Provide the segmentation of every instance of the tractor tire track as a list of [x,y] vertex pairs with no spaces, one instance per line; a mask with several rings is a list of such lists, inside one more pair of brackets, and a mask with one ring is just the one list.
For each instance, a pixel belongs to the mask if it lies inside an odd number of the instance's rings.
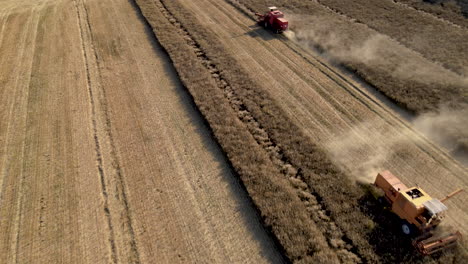
[[1,27],[0,32],[0,50],[2,47],[3,39],[4,35],[3,33],[5,29],[5,27],[7,23],[10,18],[11,11],[11,7],[7,7],[9,8],[4,8],[0,14],[0,23]]
[[85,40],[86,38],[84,28],[86,28],[88,35],[90,28],[88,18],[81,17],[86,15],[82,14],[83,10],[85,12],[82,1],[78,4],[76,0],[74,0],[74,3],[76,10],[80,35],[82,51],[84,59],[87,83],[87,88],[89,95],[90,105],[92,116],[92,121],[93,136],[95,144],[96,157],[97,167],[100,179],[103,198],[104,200],[104,210],[106,217],[109,230],[109,240],[112,263],[117,263],[117,255],[116,250],[114,230],[110,214],[108,193],[106,183],[103,167],[101,148],[98,136],[96,116],[97,116],[95,98],[92,87],[94,84],[91,83],[90,66],[90,60],[88,57],[87,47],[85,45]]
[[[98,55],[94,45],[93,33],[88,15],[88,10],[86,4],[83,0],[77,0],[76,4],[82,39],[83,52],[86,63],[86,68],[88,83],[88,87],[93,118],[92,123],[96,148],[97,164],[101,182],[104,201],[104,211],[108,220],[110,234],[111,258],[114,263],[123,262],[140,263],[138,250],[135,239],[135,234],[132,223],[125,185],[112,134],[112,126],[107,106],[105,89],[101,86],[101,80],[100,65]],[[116,236],[122,237],[120,241],[116,241]]]
[[267,235],[246,194],[203,121],[190,96],[179,81],[170,61],[160,47],[135,6],[125,0],[86,1],[82,0],[39,1],[31,0],[5,0],[0,3],[0,19],[2,63],[0,98],[0,167],[0,232],[5,234],[0,241],[0,259],[10,263],[150,263],[154,262],[179,263],[187,262],[242,263],[251,261],[256,263],[281,262],[282,258]]
[[[10,246],[9,253],[5,258],[12,262],[16,262],[18,257],[19,237],[21,226],[20,222],[22,218],[24,196],[23,192],[25,180],[23,158],[25,154],[25,144],[23,141],[18,149],[18,160],[11,159],[8,154],[8,148],[17,143],[16,138],[12,135],[19,131],[24,131],[21,135],[25,134],[28,121],[28,113],[29,89],[31,75],[31,71],[33,63],[35,42],[39,25],[40,15],[34,11],[42,9],[38,7],[31,11],[26,22],[19,39],[20,52],[18,54],[16,64],[12,73],[14,79],[13,83],[5,87],[3,93],[6,95],[11,94],[13,95],[9,101],[5,105],[7,109],[6,120],[6,125],[4,146],[0,178],[0,204],[6,204],[9,197],[5,197],[7,185],[10,181],[17,181],[14,185],[15,191],[13,201],[11,205],[15,209],[9,210],[9,217],[13,216],[15,220],[8,224],[11,231],[10,243],[3,246]],[[3,46],[3,40],[5,26],[9,21],[10,15],[4,21],[2,28],[2,36],[0,44],[0,51]],[[19,180],[13,179],[11,171],[19,171]],[[15,116],[20,116],[16,122],[14,122]],[[19,107],[19,111],[14,112],[15,107]],[[11,13],[10,9],[5,13]],[[1,250],[9,250],[2,247]],[[2,95],[2,99],[7,97]],[[12,133],[13,129],[16,132]]]
[[[77,26],[72,2],[51,3],[47,1],[36,1],[32,4],[14,0],[6,3],[14,5],[4,30],[1,49],[2,55],[2,73],[0,79],[5,86],[0,97],[2,101],[0,134],[7,133],[2,144],[1,162],[0,227],[3,234],[0,243],[0,258],[9,263],[49,262],[54,263],[61,261],[69,263],[80,254],[83,245],[75,242],[81,239],[98,238],[98,235],[87,233],[89,227],[94,228],[99,226],[100,219],[93,214],[90,201],[84,197],[83,201],[88,207],[77,207],[77,199],[82,193],[76,182],[76,168],[87,162],[76,154],[86,152],[86,137],[81,137],[89,124],[81,125],[80,130],[75,126],[87,111],[78,111],[81,97],[80,90],[75,90],[81,81],[79,67],[75,68],[74,58],[79,63],[81,58],[78,45],[64,54],[63,46],[72,47],[77,39],[74,34],[62,34],[70,32],[74,33]],[[78,215],[91,216],[92,222],[80,222]],[[69,144],[76,140],[80,142],[81,152]],[[101,245],[94,245],[92,251],[100,253]],[[94,194],[91,187],[86,189],[86,194],[90,196]],[[87,168],[80,168],[81,175],[87,175]],[[86,179],[85,185],[93,185],[93,179]],[[93,252],[88,251],[86,256],[93,258]],[[63,12],[63,7],[72,7]],[[54,41],[59,35],[61,41]],[[56,254],[64,251],[64,255]],[[93,239],[95,243],[101,241]]]

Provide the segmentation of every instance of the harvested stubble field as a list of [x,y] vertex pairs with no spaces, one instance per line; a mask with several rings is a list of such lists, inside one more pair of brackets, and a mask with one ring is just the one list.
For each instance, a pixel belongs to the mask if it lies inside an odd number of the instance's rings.
[[0,1],[0,52],[1,56],[0,91],[0,263],[244,263],[249,261],[262,263],[281,262],[282,257],[277,251],[272,240],[265,231],[250,200],[241,186],[189,95],[179,80],[173,67],[135,7],[125,0],[68,1],[15,1]]
[[[463,92],[458,75],[379,32],[315,1],[276,1],[278,6],[288,8],[292,24],[322,23],[319,30],[326,31],[331,27],[352,33],[335,42],[320,42],[321,34],[299,34],[291,40],[273,34],[255,25],[250,10],[264,10],[267,3],[262,0],[99,0],[19,1],[0,1],[0,54],[6,58],[2,63],[0,99],[0,188],[0,260],[9,263],[241,263],[282,262],[313,263],[465,263],[466,245],[431,257],[420,257],[399,233],[395,217],[380,209],[355,180],[370,181],[379,170],[390,169],[409,185],[419,184],[439,199],[457,187],[468,187],[467,171],[442,150],[422,136],[384,104],[309,48],[319,46],[353,69],[396,101],[413,109],[426,110]],[[398,49],[396,53],[387,48],[371,56],[390,58],[390,63],[376,67],[351,58],[352,49],[336,52],[344,45],[357,46],[378,34],[377,42]],[[450,200],[447,223],[467,234],[468,214],[465,207],[466,193]],[[403,58],[426,69],[415,78],[397,78],[384,70]],[[418,83],[417,79],[434,70],[435,90]],[[404,95],[398,89],[409,83],[412,89]],[[420,103],[421,91],[415,88],[425,89],[427,101]]]

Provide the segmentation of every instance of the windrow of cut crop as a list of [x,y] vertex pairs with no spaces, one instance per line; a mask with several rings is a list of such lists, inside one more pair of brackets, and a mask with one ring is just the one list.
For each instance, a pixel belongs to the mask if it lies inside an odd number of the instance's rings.
[[[279,248],[289,261],[309,263],[338,263],[338,258],[328,246],[325,237],[308,215],[307,209],[301,201],[288,179],[272,162],[269,156],[256,141],[254,137],[235,111],[231,106],[222,89],[226,87],[225,81],[219,78],[220,73],[205,55],[203,50],[186,35],[180,32],[179,23],[176,18],[167,16],[162,8],[163,2],[151,0],[135,0],[138,7],[149,24],[158,40],[170,57],[182,82],[192,96],[195,103],[209,125],[216,139],[220,144],[249,194],[262,219],[264,225],[271,233]],[[194,23],[189,18],[186,23]],[[213,50],[217,46],[211,46]]]

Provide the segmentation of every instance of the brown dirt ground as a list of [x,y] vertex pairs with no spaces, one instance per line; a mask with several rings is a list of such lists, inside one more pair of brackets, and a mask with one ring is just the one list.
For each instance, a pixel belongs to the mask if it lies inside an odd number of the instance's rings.
[[6,263],[84,263],[194,262],[237,263],[249,261],[256,263],[282,261],[273,244],[266,234],[245,192],[239,185],[218,146],[211,137],[208,129],[180,83],[166,56],[148,33],[148,29],[130,3],[124,0],[88,1],[24,1],[0,1],[0,53],[2,57],[0,97],[0,259]]

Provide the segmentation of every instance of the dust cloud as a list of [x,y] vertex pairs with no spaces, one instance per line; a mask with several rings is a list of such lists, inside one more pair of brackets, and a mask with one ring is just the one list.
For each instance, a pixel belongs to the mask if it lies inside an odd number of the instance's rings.
[[333,25],[323,20],[326,20],[318,16],[305,16],[288,14],[288,18],[291,22],[291,30],[287,31],[285,35],[290,39],[295,41],[307,48],[318,49],[324,56],[337,61],[354,61],[366,63],[369,63],[378,58],[378,49],[385,43],[383,40],[386,36],[379,34],[368,37],[363,43],[350,44],[353,40],[351,36],[347,34],[343,35],[338,30],[334,29]]
[[395,155],[404,154],[407,145],[412,139],[407,135],[402,134],[389,127],[385,121],[379,120],[374,120],[356,125],[347,131],[339,134],[328,141],[325,145],[326,149],[333,161],[356,180],[360,182],[369,183],[374,182],[377,173],[389,169],[390,165],[388,162],[392,160]]
[[[437,64],[426,59],[419,54],[401,45],[392,39],[384,35],[376,33],[362,33],[370,30],[357,30],[366,25],[355,23],[355,31],[351,31],[338,20],[334,21],[321,16],[299,15],[286,11],[291,27],[289,31],[283,32],[286,37],[306,49],[311,50],[334,63],[346,63],[361,64],[387,72],[396,79],[416,81],[428,86],[441,87],[468,87],[468,78],[457,74]],[[409,140],[417,140],[409,136],[403,137],[383,129],[379,131],[372,130],[376,125],[372,122],[365,124],[360,124],[340,136],[328,145],[330,152],[335,159],[359,178],[374,177],[379,170],[386,169],[385,163],[389,155],[393,155],[399,150],[400,146]],[[412,122],[414,128],[419,131],[432,141],[442,146],[456,158],[463,163],[468,164],[468,107],[456,111],[446,106],[442,106],[435,112],[427,113],[417,117]],[[368,151],[368,155],[354,155]],[[366,160],[358,160],[358,157],[366,157]],[[387,76],[377,76],[382,79]]]
[[455,110],[450,108],[447,106],[441,106],[437,112],[431,112],[423,114],[414,119],[412,123],[414,127],[428,138],[444,148],[449,152],[453,154],[466,165],[468,161],[468,106],[463,107]]
[[376,32],[372,33],[368,29],[364,30],[359,30],[366,26],[362,24],[356,24],[352,26],[357,30],[350,30],[349,26],[345,26],[342,21],[333,21],[326,17],[301,15],[287,12],[287,16],[290,21],[291,27],[289,31],[285,32],[285,36],[305,48],[319,52],[321,56],[335,63],[346,63],[363,64],[372,67],[384,69],[390,73],[394,78],[402,80],[411,80],[430,85],[432,84],[447,85],[447,84],[468,86],[468,79],[448,70],[436,63],[427,60],[419,54],[401,45],[397,42],[385,35]]
[[325,143],[325,147],[330,157],[340,168],[357,181],[365,183],[370,183],[374,181],[377,173],[391,168],[396,159],[404,159],[408,154],[408,145],[413,144],[420,144],[424,137],[432,141],[445,148],[449,152],[457,152],[453,155],[463,164],[467,166],[468,156],[468,107],[458,110],[454,110],[444,105],[438,112],[427,113],[417,117],[412,121],[412,125],[418,132],[424,134],[423,138],[411,131],[392,126],[380,119],[373,120],[355,125],[346,131],[338,133]]

